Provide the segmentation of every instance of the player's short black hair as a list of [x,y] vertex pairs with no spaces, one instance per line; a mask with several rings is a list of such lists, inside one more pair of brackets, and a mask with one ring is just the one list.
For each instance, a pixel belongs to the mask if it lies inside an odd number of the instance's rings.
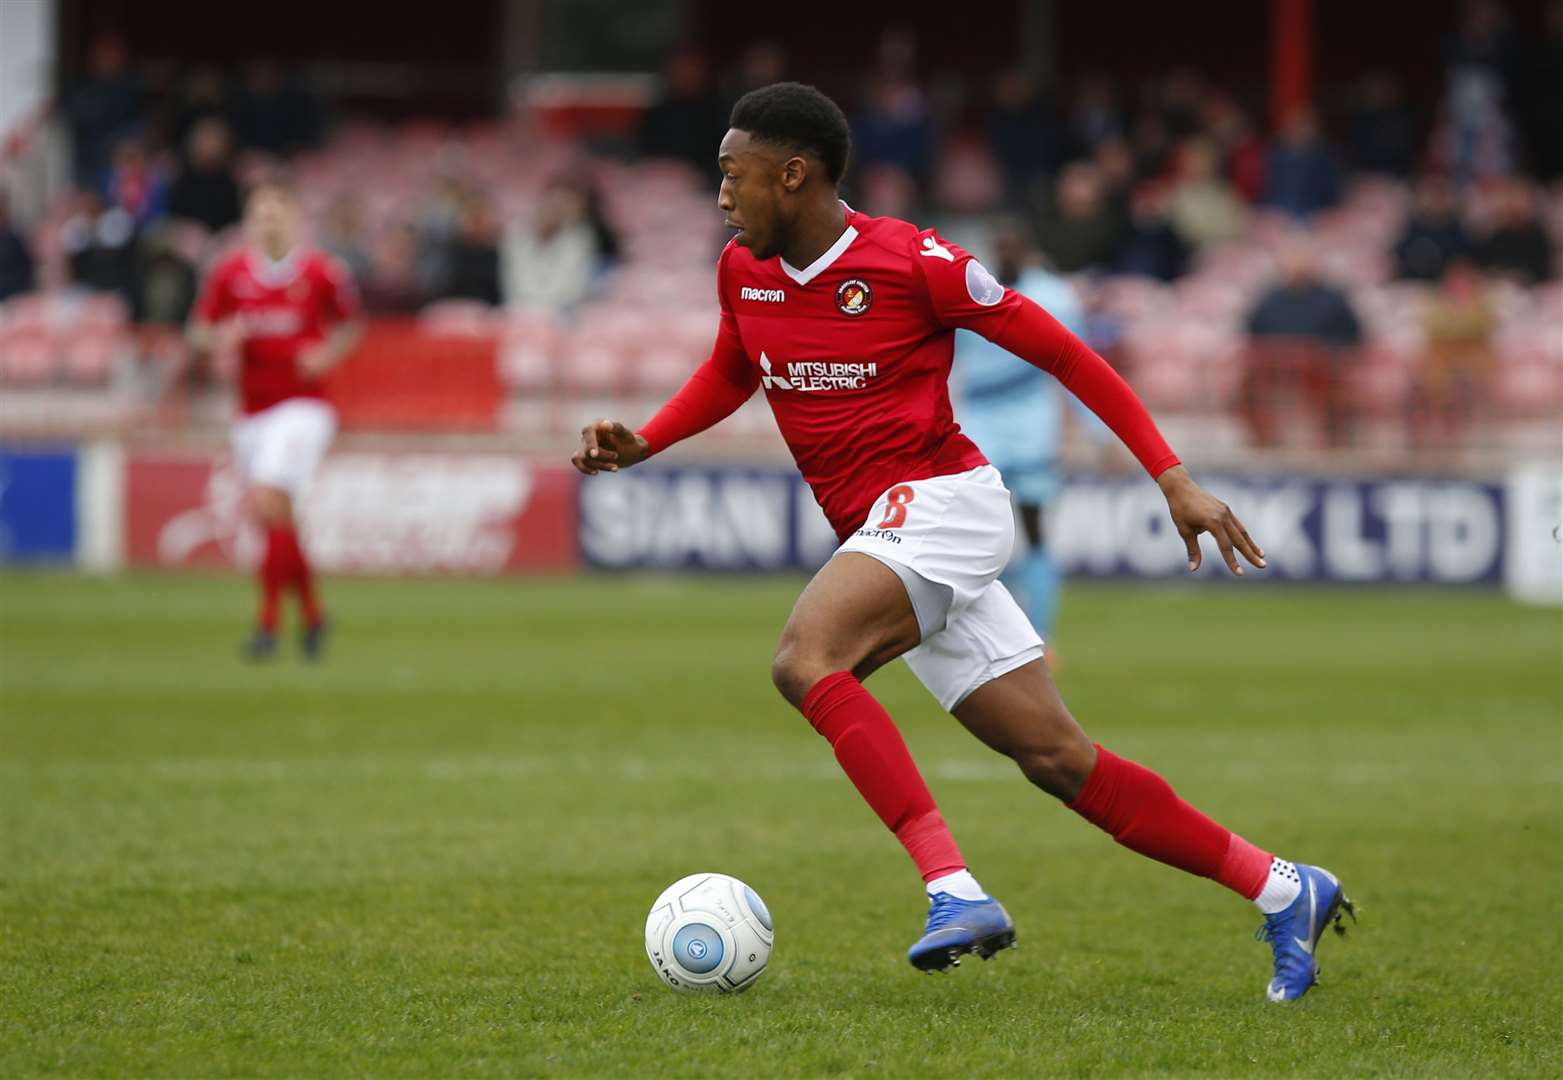
[[243,199],[246,205],[255,195],[265,191],[269,191],[280,194],[291,201],[297,201],[297,187],[291,174],[285,170],[279,168],[266,171],[250,181],[243,190]]
[[850,128],[843,112],[831,99],[815,87],[796,82],[780,82],[750,91],[737,101],[730,115],[729,126],[749,133],[752,137],[793,150],[812,153],[820,159],[831,182],[838,184],[846,170],[851,150]]

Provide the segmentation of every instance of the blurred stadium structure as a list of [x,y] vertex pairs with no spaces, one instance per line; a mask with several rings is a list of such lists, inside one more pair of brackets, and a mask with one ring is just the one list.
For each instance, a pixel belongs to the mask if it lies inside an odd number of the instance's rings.
[[[724,239],[710,162],[731,101],[746,88],[784,77],[816,82],[839,98],[855,122],[855,159],[843,195],[860,209],[918,219],[981,252],[990,215],[1019,211],[1088,303],[1091,343],[1125,372],[1194,467],[1237,476],[1348,478],[1360,495],[1358,541],[1378,545],[1363,579],[1435,580],[1440,521],[1456,545],[1486,527],[1446,510],[1459,491],[1492,494],[1492,558],[1458,580],[1495,580],[1512,569],[1517,501],[1534,522],[1556,517],[1563,428],[1563,3],[1357,4],[1320,0],[1190,6],[989,4],[977,26],[952,33],[943,11],[854,4],[848,33],[839,7],[812,3],[743,14],[717,5],[486,0],[431,33],[425,4],[384,4],[372,27],[295,2],[217,18],[209,5],[13,0],[1,6],[0,65],[8,67],[0,174],[0,436],[16,460],[42,440],[79,445],[71,547],[89,562],[172,561],[225,529],[209,522],[169,539],[186,500],[213,507],[211,461],[223,448],[232,357],[208,370],[188,364],[180,334],[201,268],[234,241],[238,191],[246,178],[285,163],[297,184],[315,239],[353,267],[376,323],[333,387],[349,433],[337,458],[375,473],[392,503],[404,492],[382,454],[458,452],[492,463],[520,451],[561,465],[580,423],[599,414],[643,419],[707,353],[716,319],[712,264]],[[350,554],[363,523],[340,530],[339,567],[473,569],[570,563],[573,524],[501,556],[472,557],[472,535],[406,540],[422,553],[403,562]],[[759,398],[673,461],[746,461],[765,479],[786,474],[784,452]],[[542,466],[498,482],[521,502],[500,511],[474,493],[469,518],[526,517],[533,491],[553,491],[562,515],[575,514],[574,483]],[[779,557],[740,553],[733,565],[789,563],[818,541],[792,510]],[[582,514],[632,501],[629,484],[583,495]],[[728,565],[675,547],[665,562]],[[1297,519],[1334,504],[1319,487]],[[1412,474],[1424,487],[1361,487]],[[460,486],[445,463],[432,487]]]

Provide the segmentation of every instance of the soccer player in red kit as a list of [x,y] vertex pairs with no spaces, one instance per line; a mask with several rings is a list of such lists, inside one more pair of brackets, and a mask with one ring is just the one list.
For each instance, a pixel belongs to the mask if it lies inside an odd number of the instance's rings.
[[362,330],[356,293],[348,271],[338,260],[298,243],[298,207],[287,184],[272,179],[255,186],[247,196],[244,225],[248,244],[217,262],[209,271],[187,333],[196,352],[208,352],[222,344],[236,344],[240,352],[239,392],[242,415],[231,433],[235,461],[247,484],[247,506],[266,539],[258,570],[259,608],[256,627],[243,648],[247,658],[263,661],[275,652],[282,594],[288,589],[297,593],[302,615],[301,648],[308,660],[320,657],[327,623],[316,593],[310,566],[299,540],[295,516],[297,501],[334,437],[337,416],[324,397],[321,380],[358,342]]
[[782,633],[771,670],[777,688],[831,744],[843,770],[918,866],[929,896],[928,923],[908,957],[921,970],[944,970],[969,952],[985,957],[1014,943],[1014,922],[972,875],[894,723],[861,681],[893,657],[902,657],[942,706],[988,746],[1013,758],[1026,778],[1133,851],[1226,886],[1259,905],[1275,961],[1268,999],[1295,1000],[1315,982],[1314,950],[1324,928],[1351,907],[1333,875],[1284,860],[1226,829],[1188,804],[1157,773],[1092,743],[1062,701],[1042,660],[1043,642],[998,578],[1012,550],[1014,527],[1009,495],[996,471],[953,421],[947,386],[956,328],[973,330],[1054,375],[1121,438],[1161,488],[1194,570],[1200,565],[1199,533],[1211,533],[1232,573],[1242,575],[1238,556],[1261,568],[1265,556],[1230,510],[1192,481],[1129,386],[1101,359],[1037,305],[999,283],[979,262],[929,229],[854,212],[835,194],[849,155],[848,125],[836,105],[812,87],[786,82],[752,91],[736,104],[719,150],[720,208],[737,232],[720,257],[716,276],[722,317],[712,355],[638,433],[607,419],[587,425],[572,463],[586,475],[629,467],[721,421],[762,388],[795,460],[843,544],[802,592]]

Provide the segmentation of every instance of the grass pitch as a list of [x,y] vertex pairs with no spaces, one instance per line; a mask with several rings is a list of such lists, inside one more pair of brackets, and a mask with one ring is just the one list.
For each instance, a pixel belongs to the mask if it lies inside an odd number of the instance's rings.
[[[976,873],[1017,918],[1020,949],[938,978],[919,975],[902,958],[924,915],[916,873],[836,768],[828,749],[768,686],[769,651],[800,582],[789,579],[328,582],[340,632],[327,665],[246,667],[234,658],[251,599],[241,579],[0,575],[0,1075],[912,1075],[1191,1074],[1560,1075],[1563,1063],[1563,618],[1484,594],[1076,587],[1066,596],[1060,685],[1095,738],[1162,771],[1192,801],[1264,846],[1335,869],[1361,907],[1353,937],[1322,943],[1323,984],[1295,1008],[1264,1003],[1269,951],[1248,938],[1259,917],[1235,896],[1124,851],[1034,790],[943,715],[899,664],[870,682],[899,720]],[[667,882],[703,868],[740,875],[768,901],[779,935],[770,969],[750,994],[719,998],[677,996],[660,987],[641,950],[644,911]]]

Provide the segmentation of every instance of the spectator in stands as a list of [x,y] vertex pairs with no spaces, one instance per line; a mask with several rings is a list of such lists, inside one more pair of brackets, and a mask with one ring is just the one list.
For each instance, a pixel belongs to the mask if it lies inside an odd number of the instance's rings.
[[1134,153],[1136,177],[1143,180],[1161,180],[1165,175],[1173,146],[1172,140],[1163,117],[1157,109],[1147,108],[1141,110],[1135,118],[1130,137]]
[[183,327],[194,304],[198,286],[198,276],[194,266],[181,252],[178,233],[181,226],[170,222],[153,228],[142,243],[138,260],[132,310],[134,319],[138,324]]
[[1185,243],[1196,250],[1238,239],[1245,232],[1248,210],[1232,186],[1220,173],[1220,160],[1216,146],[1208,139],[1201,137],[1186,140],[1179,155],[1178,174],[1170,193],[1168,210],[1172,226]]
[[1520,52],[1503,5],[1497,0],[1465,0],[1461,17],[1461,26],[1445,41],[1444,56],[1452,80],[1468,73],[1491,81],[1502,98],[1512,89],[1520,64]]
[[496,230],[487,201],[482,195],[470,194],[462,206],[457,234],[452,244],[447,263],[447,275],[438,293],[440,299],[473,299],[498,307],[501,301],[500,257],[495,238]]
[[1092,159],[1097,167],[1103,183],[1105,200],[1110,209],[1124,221],[1129,217],[1133,191],[1137,182],[1134,152],[1129,141],[1117,135],[1103,140],[1097,144]]
[[458,158],[437,163],[432,190],[417,212],[416,225],[418,237],[416,263],[418,275],[423,288],[432,294],[439,294],[450,275],[449,260],[458,236],[464,207],[473,189]]
[[1320,279],[1315,255],[1306,242],[1296,239],[1281,252],[1281,280],[1266,291],[1247,315],[1246,325],[1251,341],[1243,396],[1248,421],[1257,445],[1273,445],[1278,434],[1278,417],[1295,399],[1319,417],[1327,445],[1337,445],[1344,437],[1346,425],[1343,360],[1362,340],[1361,326],[1344,292]]
[[76,284],[89,289],[116,293],[130,306],[134,305],[138,269],[136,247],[137,223],[128,211],[118,206],[106,206],[100,195],[91,191],[79,193],[74,210],[62,225],[60,237],[69,265],[71,280]]
[[1417,152],[1414,124],[1399,84],[1387,74],[1377,73],[1365,78],[1355,92],[1349,119],[1349,141],[1352,165],[1360,172],[1380,174],[1404,178],[1411,171]]
[[355,281],[362,283],[367,282],[373,274],[371,253],[365,237],[359,201],[352,197],[345,196],[335,201],[328,209],[321,230],[321,247],[348,266]]
[[1020,201],[1037,179],[1055,173],[1067,155],[1067,135],[1052,105],[1036,88],[1033,80],[1024,69],[1012,68],[1001,73],[994,81],[992,102],[984,121],[987,142],[1003,173],[1006,191],[1011,201]]
[[1166,129],[1171,137],[1180,143],[1202,129],[1202,107],[1208,91],[1203,79],[1197,72],[1187,69],[1173,71],[1153,89],[1156,108]]
[[1247,317],[1248,333],[1255,338],[1281,338],[1314,341],[1335,348],[1353,346],[1361,342],[1360,325],[1344,292],[1320,279],[1315,254],[1307,243],[1299,239],[1286,246],[1281,253],[1281,279],[1262,295]]
[[1168,282],[1180,277],[1186,270],[1190,254],[1189,246],[1174,228],[1167,214],[1167,196],[1165,190],[1153,184],[1144,184],[1134,193],[1130,223],[1112,268],[1118,274],[1149,277]]
[[182,82],[172,124],[171,139],[175,145],[187,146],[191,132],[202,120],[215,119],[228,126],[230,113],[223,73],[216,67],[207,65],[194,68]]
[[402,222],[387,230],[376,250],[370,274],[359,282],[366,312],[373,315],[410,315],[421,309],[431,298],[420,271],[419,258],[421,243],[418,231],[411,223]]
[[724,82],[726,109],[730,113],[731,104],[748,92],[786,79],[788,66],[787,56],[783,48],[774,41],[762,40],[751,45],[744,51],[736,68]]
[[621,251],[621,245],[617,231],[608,219],[604,209],[600,191],[596,184],[584,181],[575,183],[584,201],[585,217],[591,228],[595,241],[596,262],[593,273],[600,275],[607,273],[619,262]]
[[1266,157],[1264,190],[1262,200],[1265,205],[1284,211],[1300,220],[1339,203],[1342,186],[1341,172],[1320,133],[1317,117],[1310,105],[1295,109]]
[[1452,184],[1443,176],[1431,175],[1418,182],[1415,197],[1415,207],[1394,250],[1398,278],[1410,280],[1439,281],[1452,260],[1468,257],[1471,251],[1471,242],[1460,219],[1456,192]]
[[645,112],[639,135],[639,150],[642,155],[655,158],[672,158],[687,162],[714,186],[720,178],[714,166],[714,149],[727,129],[728,110],[711,84],[705,60],[696,50],[685,48],[674,53],[665,70],[662,97]]
[[142,100],[142,84],[128,69],[124,41],[109,34],[94,40],[89,49],[86,75],[63,94],[63,109],[71,132],[77,183],[83,188],[96,186],[109,168],[114,148],[139,123]]
[[1052,205],[1042,218],[1038,233],[1041,248],[1051,258],[1059,272],[1067,274],[1084,270],[1104,268],[1110,264],[1124,232],[1124,221],[1108,204],[1100,170],[1091,162],[1076,162],[1064,168],[1056,184]]
[[1476,247],[1477,260],[1485,271],[1527,286],[1550,279],[1554,270],[1551,240],[1539,218],[1535,195],[1528,180],[1514,176],[1502,182],[1494,193],[1493,227]]
[[198,222],[215,234],[237,223],[242,212],[239,186],[230,161],[231,142],[227,125],[218,117],[206,117],[192,127],[187,140],[185,160],[169,191],[168,212],[172,216]]
[[234,113],[234,123],[239,145],[281,155],[317,144],[322,126],[319,105],[306,89],[289,81],[281,67],[272,61],[266,60],[249,65]]
[[1514,167],[1515,152],[1513,127],[1504,109],[1501,83],[1480,69],[1463,69],[1451,76],[1449,89],[1432,136],[1429,158],[1433,165],[1452,176],[1461,186],[1507,175]]
[[1239,196],[1249,203],[1257,202],[1263,190],[1266,149],[1263,142],[1255,132],[1251,118],[1236,102],[1224,94],[1214,93],[1206,99],[1204,113],[1206,134],[1216,145],[1224,165],[1226,176]]
[[1118,104],[1116,93],[1110,80],[1101,74],[1083,78],[1077,87],[1069,118],[1069,131],[1074,141],[1082,147],[1094,148],[1105,139],[1124,137],[1126,130],[1124,114]]
[[588,295],[598,262],[599,240],[588,213],[588,198],[581,186],[561,178],[550,185],[542,196],[532,221],[515,225],[507,232],[503,256],[503,291],[505,304],[513,309],[559,315],[569,312]]
[[166,208],[168,188],[161,166],[152,160],[142,142],[138,138],[128,137],[122,140],[115,152],[113,162],[103,181],[101,190],[108,204],[127,212],[139,228],[160,216]]
[[1418,445],[1450,444],[1471,421],[1485,413],[1490,396],[1494,366],[1491,342],[1496,320],[1477,268],[1467,260],[1457,259],[1449,264],[1438,293],[1427,303],[1422,320],[1426,346],[1412,399],[1411,435]]
[[930,170],[933,148],[933,127],[925,94],[918,84],[906,78],[887,76],[876,80],[871,90],[866,107],[854,117],[852,128],[853,154],[858,165],[865,171],[879,167],[896,168],[921,184],[926,181]]
[[5,191],[0,188],[0,303],[14,295],[28,291],[34,286],[34,261],[29,246],[10,219],[9,202]]

